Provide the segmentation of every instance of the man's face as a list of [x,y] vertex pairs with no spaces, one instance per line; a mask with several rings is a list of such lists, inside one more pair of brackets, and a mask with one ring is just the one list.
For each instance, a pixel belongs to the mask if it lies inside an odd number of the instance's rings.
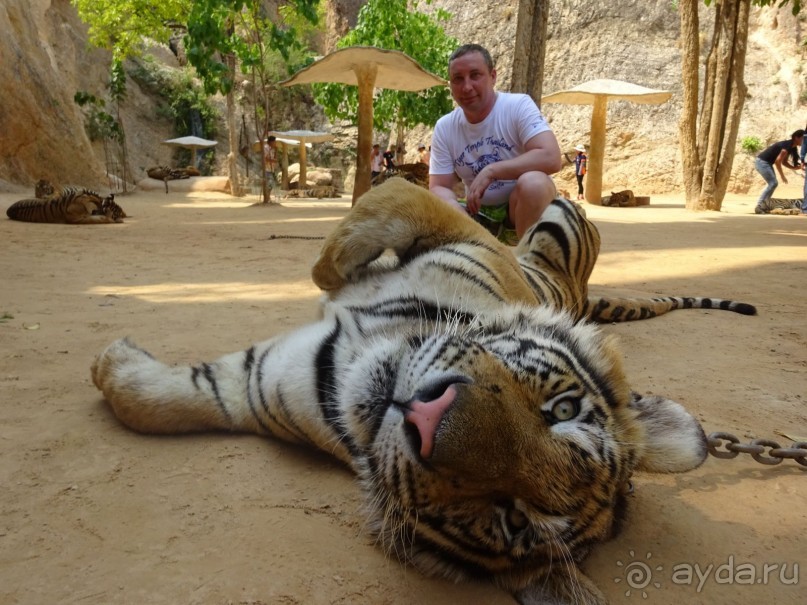
[[481,53],[477,52],[469,52],[451,61],[449,65],[449,80],[452,97],[465,113],[471,123],[479,121],[488,115],[495,102],[495,94],[494,87],[496,80],[496,69],[489,70]]

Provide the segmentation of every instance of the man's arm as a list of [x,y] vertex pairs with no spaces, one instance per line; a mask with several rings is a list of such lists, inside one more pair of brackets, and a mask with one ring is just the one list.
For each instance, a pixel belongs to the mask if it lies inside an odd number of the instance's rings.
[[788,183],[787,179],[782,169],[782,165],[783,161],[787,167],[791,167],[787,160],[788,150],[784,148],[779,154],[776,159],[774,163],[776,167],[783,182],[786,184]]
[[[798,159],[795,153],[795,149],[786,151],[782,159],[782,163],[788,168],[794,170],[798,169]],[[794,161],[791,165],[790,159],[792,158]]]
[[483,194],[487,190],[491,183],[497,180],[513,180],[517,179],[526,172],[538,171],[550,175],[558,172],[561,168],[561,152],[556,138],[553,132],[545,131],[533,137],[526,143],[524,153],[512,159],[492,163],[485,167],[475,178],[468,191],[468,208],[471,213],[478,211]]
[[453,188],[459,181],[455,173],[449,174],[429,174],[429,190],[443,200],[464,213],[467,211],[458,203]]

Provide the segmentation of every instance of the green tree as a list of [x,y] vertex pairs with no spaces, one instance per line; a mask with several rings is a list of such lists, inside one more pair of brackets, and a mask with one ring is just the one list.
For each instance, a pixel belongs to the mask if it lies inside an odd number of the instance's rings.
[[[226,96],[230,152],[228,158],[231,188],[234,195],[240,194],[237,170],[237,148],[235,118],[235,103],[232,91],[236,78],[236,67],[239,62],[243,72],[251,74],[254,91],[263,90],[270,85],[271,72],[269,58],[273,51],[287,61],[292,50],[300,47],[301,43],[296,28],[283,22],[281,15],[270,17],[262,0],[194,0],[188,18],[188,34],[186,40],[186,51],[189,62],[195,67],[209,93],[220,92]],[[288,10],[311,23],[316,23],[318,0],[291,0],[287,4]],[[260,119],[256,97],[254,97],[256,127]],[[267,186],[264,178],[264,200],[268,201]],[[268,117],[268,107],[264,106],[264,115]],[[265,127],[258,132],[263,134]]]
[[[455,39],[446,35],[442,25],[452,16],[444,10],[438,9],[431,16],[418,11],[418,0],[370,0],[359,12],[356,27],[337,43],[337,48],[361,45],[401,51],[411,57],[427,70],[442,77],[446,78],[448,57],[458,44]],[[451,110],[452,104],[448,88],[434,87],[418,93],[382,89],[374,98],[373,127],[378,130],[396,125],[398,144],[402,143],[404,131],[419,124],[433,126],[439,117]],[[322,106],[330,120],[343,119],[358,124],[358,87],[339,84],[314,84],[315,100]],[[428,6],[432,0],[426,0]]]
[[120,104],[126,94],[126,83],[123,62],[127,57],[136,56],[142,52],[145,37],[160,42],[167,43],[174,28],[179,27],[181,16],[187,12],[192,0],[162,0],[156,3],[145,0],[71,0],[82,20],[89,25],[89,41],[98,47],[109,49],[112,54],[108,92],[115,111],[114,117],[102,110],[103,101],[86,92],[76,92],[75,99],[88,113],[91,125],[99,120],[106,122],[104,140],[111,139],[120,143],[120,161],[124,191],[129,174],[128,159],[124,126],[120,116]]
[[161,43],[167,43],[174,28],[183,28],[184,18],[192,4],[192,0],[91,0],[71,0],[83,21],[89,25],[89,38],[94,45],[111,50],[113,55],[113,61],[122,62],[126,57],[136,56],[141,52],[144,38],[148,38]]
[[[699,0],[679,0],[678,9],[680,14],[682,49],[683,106],[679,122],[686,204],[688,210],[720,210],[726,192],[734,158],[740,119],[747,91],[744,81],[744,71],[747,48],[749,15],[752,6],[791,5],[793,14],[799,14],[802,0],[734,0],[714,0],[715,17],[710,48],[705,60],[704,82],[700,112],[698,107],[699,87],[700,28],[698,12]],[[703,0],[708,7],[713,0]]]

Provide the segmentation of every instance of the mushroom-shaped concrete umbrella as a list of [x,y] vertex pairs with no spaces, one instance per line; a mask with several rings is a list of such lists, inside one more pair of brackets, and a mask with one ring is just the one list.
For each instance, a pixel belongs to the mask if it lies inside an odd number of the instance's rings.
[[377,87],[414,92],[445,84],[445,80],[423,69],[418,63],[402,52],[371,47],[355,46],[337,50],[301,70],[280,85],[286,86],[310,83],[340,83],[358,86],[359,107],[358,114],[357,169],[353,194],[353,203],[361,195],[370,189],[371,172],[370,167],[373,125],[373,89]]
[[599,205],[602,197],[602,180],[606,125],[607,101],[612,100],[623,100],[641,104],[660,104],[666,102],[671,96],[671,92],[647,88],[622,81],[606,79],[599,79],[586,82],[570,89],[550,94],[542,97],[542,102],[587,105],[593,105],[590,134],[590,144],[586,180],[585,197],[588,202]]
[[[284,162],[282,163],[283,171],[283,175],[287,180],[287,168],[288,164],[286,144],[291,143],[299,144],[300,171],[299,180],[299,188],[302,189],[306,187],[306,145],[317,142],[326,142],[335,139],[332,134],[324,132],[316,132],[305,130],[292,130],[290,131],[273,131],[268,134],[275,136],[277,141],[283,144]],[[288,183],[284,182],[284,187],[288,187]]]
[[216,146],[218,142],[194,136],[186,136],[178,138],[163,141],[164,144],[182,147],[191,149],[192,155],[191,165],[196,169],[196,153],[197,149]]

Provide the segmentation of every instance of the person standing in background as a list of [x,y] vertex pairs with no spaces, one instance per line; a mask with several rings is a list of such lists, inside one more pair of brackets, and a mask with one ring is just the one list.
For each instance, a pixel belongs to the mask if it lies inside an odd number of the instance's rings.
[[[755,214],[766,214],[768,210],[768,204],[778,184],[774,167],[775,166],[783,182],[787,184],[787,179],[782,169],[782,163],[789,169],[796,170],[798,163],[798,151],[802,145],[805,131],[800,129],[793,132],[789,140],[780,141],[771,145],[757,155],[755,162],[755,168],[767,183],[758,200],[755,209]],[[792,165],[788,158],[793,160]]]
[[585,148],[582,144],[575,147],[577,154],[574,160],[575,168],[575,173],[578,185],[578,191],[577,200],[583,200],[584,196],[583,179],[587,171],[587,157]]
[[383,167],[388,171],[395,169],[395,146],[390,144],[388,151],[383,153]]
[[417,150],[418,148],[418,160],[419,162],[428,166],[430,162],[430,152],[426,148],[425,144],[419,144]]
[[381,173],[383,156],[380,151],[380,144],[374,144],[372,149],[371,158],[371,181],[377,177]]

